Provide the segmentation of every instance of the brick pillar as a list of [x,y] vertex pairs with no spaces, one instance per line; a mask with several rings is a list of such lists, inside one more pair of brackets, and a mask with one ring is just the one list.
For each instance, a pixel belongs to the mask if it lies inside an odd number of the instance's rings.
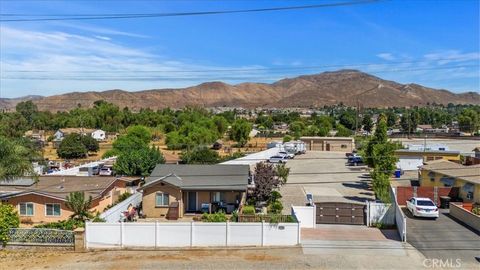
[[85,246],[85,229],[83,228],[78,228],[74,230],[75,241],[74,242],[74,251],[77,252],[84,252],[86,251]]

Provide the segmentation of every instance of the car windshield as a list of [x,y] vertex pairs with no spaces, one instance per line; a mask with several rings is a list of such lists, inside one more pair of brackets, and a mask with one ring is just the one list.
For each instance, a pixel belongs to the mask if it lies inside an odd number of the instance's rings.
[[426,200],[418,200],[417,203],[417,205],[422,206],[435,206],[432,201]]

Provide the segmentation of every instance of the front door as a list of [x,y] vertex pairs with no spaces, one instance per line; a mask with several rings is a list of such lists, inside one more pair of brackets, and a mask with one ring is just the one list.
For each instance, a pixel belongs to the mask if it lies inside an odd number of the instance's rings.
[[188,192],[187,195],[187,211],[197,211],[197,192]]

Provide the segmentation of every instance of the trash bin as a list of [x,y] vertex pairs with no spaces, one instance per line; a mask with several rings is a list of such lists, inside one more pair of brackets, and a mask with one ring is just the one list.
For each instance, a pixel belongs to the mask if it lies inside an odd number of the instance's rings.
[[399,169],[398,168],[395,172],[395,176],[396,178],[400,178],[401,176],[401,170]]
[[440,199],[440,208],[444,209],[448,209],[449,207],[449,206],[451,199],[449,196],[441,196]]

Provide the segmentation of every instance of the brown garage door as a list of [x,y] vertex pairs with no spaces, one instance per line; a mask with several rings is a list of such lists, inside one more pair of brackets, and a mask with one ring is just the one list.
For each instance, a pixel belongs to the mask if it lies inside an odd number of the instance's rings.
[[364,213],[365,205],[360,204],[344,203],[327,202],[325,203],[316,203],[316,224],[345,224],[364,225],[365,223]]

